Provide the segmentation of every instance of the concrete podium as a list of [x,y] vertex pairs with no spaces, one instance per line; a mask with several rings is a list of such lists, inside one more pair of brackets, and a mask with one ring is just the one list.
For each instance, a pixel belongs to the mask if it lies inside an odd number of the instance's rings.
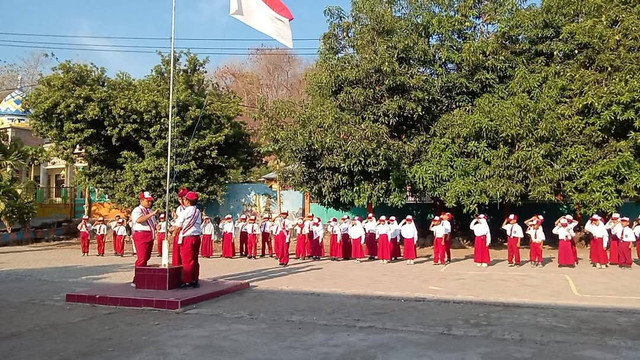
[[135,270],[134,282],[136,286],[136,289],[149,290],[171,290],[180,287],[181,281],[182,266],[161,267],[156,265],[157,266],[140,267],[136,267]]

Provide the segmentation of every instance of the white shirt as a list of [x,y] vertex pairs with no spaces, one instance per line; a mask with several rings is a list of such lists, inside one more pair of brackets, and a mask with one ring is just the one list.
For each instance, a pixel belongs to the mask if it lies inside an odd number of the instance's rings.
[[487,223],[485,219],[481,219],[479,220],[475,220],[471,222],[470,227],[473,231],[475,236],[478,237],[482,236],[486,236],[488,245],[491,241],[491,237],[490,230]]
[[117,225],[114,229],[115,233],[116,231],[116,236],[125,236],[127,235],[127,231],[125,226],[123,225]]
[[247,223],[245,227],[246,232],[249,234],[259,234],[260,232],[260,227],[258,224],[254,223]]
[[202,234],[205,235],[213,235],[214,231],[214,226],[210,221],[208,222],[204,222],[201,227],[202,229]]
[[318,224],[320,225],[312,226],[312,228],[314,239],[317,238],[318,238],[320,242],[322,242],[324,234],[324,228],[322,224]]
[[638,225],[634,227],[633,231],[636,237],[636,238],[640,237],[640,225]]
[[341,231],[340,226],[336,223],[330,223],[327,229],[331,236],[332,235],[339,235]]
[[271,231],[272,226],[272,222],[270,221],[264,221],[266,222],[262,222],[260,226],[262,234],[263,233],[270,233]]
[[567,240],[571,240],[572,236],[571,234],[571,230],[566,226],[557,225],[552,231],[552,233],[558,235],[559,240],[562,241]]
[[407,223],[404,221],[401,222],[400,233],[404,240],[405,239],[413,239],[415,243],[418,239],[418,234],[417,229],[415,225],[415,223],[411,222],[412,223]]
[[380,237],[382,235],[387,235],[389,238],[390,231],[390,227],[386,224],[380,224],[375,227],[376,237],[376,239]]
[[240,232],[247,232],[246,226],[247,224],[247,222],[240,221],[238,222],[237,222],[235,226],[239,231]]
[[527,235],[528,233],[531,237],[531,241],[536,243],[540,243],[546,240],[546,239],[542,226],[540,226],[537,230],[532,227],[527,230]]
[[398,238],[400,235],[400,227],[397,222],[394,221],[389,224],[390,230],[390,237],[393,239]]
[[115,229],[118,225],[117,226],[117,221],[113,221],[108,224],[109,228],[111,228],[114,232],[115,230]]
[[617,235],[621,241],[626,242],[635,242],[636,240],[636,235],[634,231],[630,228],[628,227],[623,227],[620,223],[619,231]]
[[450,234],[452,230],[451,227],[451,223],[447,220],[442,220],[441,225],[444,227],[445,231],[445,235],[446,235]]
[[145,211],[149,211],[148,209],[144,209],[142,205],[140,205],[133,209],[133,210],[131,214],[132,231],[152,231],[147,222],[142,223],[138,223],[138,219],[144,216],[145,212]]
[[175,222],[175,226],[181,228],[179,236],[178,243],[181,244],[182,242],[182,238],[190,236],[198,236],[202,234],[201,226],[202,222],[201,212],[194,206],[187,206],[179,215]]
[[443,225],[442,224],[438,224],[431,227],[431,231],[434,233],[434,237],[437,238],[444,238],[445,233],[445,229]]
[[305,220],[303,223],[302,234],[306,235],[312,232],[312,221],[310,220]]
[[87,233],[91,231],[92,229],[92,225],[84,221],[82,221],[76,228],[82,232],[87,232]]
[[96,235],[106,235],[107,231],[107,226],[104,224],[99,224],[95,226],[94,229],[96,231]]
[[502,229],[506,231],[507,235],[507,236],[515,238],[523,238],[524,236],[522,228],[519,224],[510,224],[508,223],[503,226],[502,225]]
[[225,222],[227,221],[219,223],[219,227],[223,233],[233,233],[234,231],[235,226],[233,221]]
[[340,224],[340,230],[341,234],[347,234],[349,230],[350,224],[349,222],[344,222]]
[[167,221],[162,221],[158,223],[159,227],[159,232],[164,233],[166,233],[166,227],[167,229],[166,222]]
[[599,238],[603,239],[603,246],[606,247],[608,243],[608,232],[604,224],[603,225],[601,221],[597,224],[599,225],[593,225],[590,220],[585,226],[585,231],[591,233],[594,238]]
[[356,221],[355,223],[350,225],[348,232],[349,236],[353,240],[361,239],[361,241],[365,241],[364,240],[365,231],[364,228],[360,222]]
[[363,227],[364,225],[364,229],[367,233],[371,233],[376,232],[377,222],[376,224],[375,220],[368,220],[364,222]]

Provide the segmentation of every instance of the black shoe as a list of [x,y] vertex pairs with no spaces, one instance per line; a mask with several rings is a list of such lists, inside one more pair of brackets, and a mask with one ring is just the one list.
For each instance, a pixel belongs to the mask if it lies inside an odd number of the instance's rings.
[[200,286],[198,281],[195,281],[189,284],[192,288],[199,288]]

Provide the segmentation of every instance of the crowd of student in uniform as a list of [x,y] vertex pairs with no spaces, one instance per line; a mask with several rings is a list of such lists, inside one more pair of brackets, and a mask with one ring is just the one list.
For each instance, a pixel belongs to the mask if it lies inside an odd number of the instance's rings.
[[[383,263],[402,258],[409,264],[413,264],[417,253],[418,231],[411,214],[400,222],[393,216],[376,218],[372,213],[365,218],[344,216],[339,220],[333,217],[325,224],[313,214],[292,221],[287,211],[276,216],[264,215],[259,222],[256,216],[241,215],[236,222],[230,214],[216,224],[222,234],[221,258],[234,258],[238,247],[239,256],[254,259],[258,257],[258,242],[262,243],[260,257],[268,256],[277,258],[281,266],[288,265],[291,250],[297,258],[318,260],[327,256],[332,260],[378,260]],[[184,284],[197,287],[199,269],[198,256],[209,258],[213,256],[213,238],[216,226],[197,207],[198,194],[182,188],[178,193],[180,205],[172,214],[173,219],[168,225],[164,214],[159,214],[159,222],[155,218],[157,211],[152,211],[153,197],[147,192],[140,194],[140,205],[133,210],[129,221],[118,215],[107,225],[101,216],[93,226],[86,215],[79,225],[82,255],[89,255],[90,232],[96,232],[97,256],[104,256],[107,231],[111,228],[115,256],[124,256],[125,237],[131,236],[134,253],[137,257],[136,266],[146,266],[152,252],[153,244],[157,243],[158,256],[162,256],[162,244],[168,233],[172,244],[172,265],[183,265]],[[610,263],[630,270],[632,263],[631,250],[640,232],[640,217],[635,221],[632,229],[629,218],[614,214],[607,220],[594,214],[583,227],[590,236],[590,261],[596,268],[606,268]],[[521,266],[520,245],[525,235],[529,236],[529,259],[532,267],[543,267],[543,244],[547,238],[542,227],[544,219],[540,214],[524,221],[526,232],[518,223],[518,217],[512,213],[504,221],[501,227],[507,234],[507,259],[510,266]],[[570,214],[556,220],[552,231],[559,239],[557,259],[558,266],[575,267],[578,263],[575,228],[579,224]],[[445,265],[451,261],[451,213],[444,213],[432,219],[429,229],[433,234],[433,265]],[[486,215],[475,216],[470,225],[475,237],[474,246],[474,262],[480,267],[487,267],[491,262],[489,250],[492,238]],[[325,252],[325,233],[328,238],[328,256]],[[295,250],[289,247],[295,239]],[[640,247],[636,248],[640,260]]]

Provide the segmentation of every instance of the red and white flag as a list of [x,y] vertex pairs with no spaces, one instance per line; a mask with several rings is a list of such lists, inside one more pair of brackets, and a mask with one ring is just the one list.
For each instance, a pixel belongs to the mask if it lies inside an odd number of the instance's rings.
[[285,4],[279,0],[230,0],[230,15],[259,31],[273,38],[289,48],[293,48],[292,32],[289,21],[293,20],[293,16]]

